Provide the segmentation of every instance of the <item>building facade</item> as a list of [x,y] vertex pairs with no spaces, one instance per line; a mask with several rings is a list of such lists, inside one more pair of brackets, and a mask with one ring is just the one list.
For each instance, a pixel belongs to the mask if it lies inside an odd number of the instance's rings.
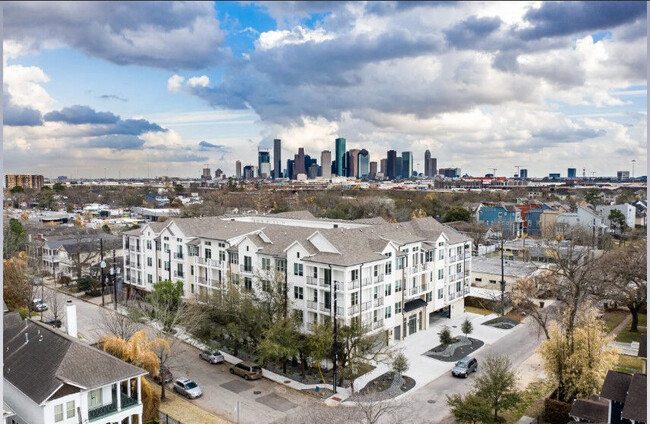
[[505,237],[520,237],[523,232],[524,223],[519,210],[511,205],[501,205],[489,206],[481,205],[479,212],[479,221],[490,227],[496,227],[502,232]]
[[273,179],[277,179],[282,177],[282,167],[281,150],[282,152],[281,143],[281,139],[274,139],[273,154],[273,161],[274,165],[273,174]]
[[413,156],[412,152],[402,152],[402,167],[401,178],[408,179],[412,177],[413,169]]
[[42,175],[26,174],[6,174],[5,177],[5,188],[9,190],[17,186],[19,186],[28,189],[33,189],[40,190],[43,186],[44,179]]
[[388,223],[380,219],[352,221],[318,220],[306,211],[266,216],[211,217],[168,220],[163,223],[149,223],[141,229],[124,233],[125,260],[128,265],[124,283],[141,292],[150,292],[154,282],[169,279],[182,281],[186,299],[230,289],[235,286],[261,297],[276,284],[282,284],[290,307],[301,321],[301,330],[308,333],[316,322],[322,323],[335,317],[342,326],[357,318],[373,332],[384,332],[388,340],[400,340],[413,333],[428,328],[430,320],[441,314],[454,316],[463,312],[465,295],[469,293],[471,262],[471,242],[469,238],[429,217],[396,224]]
[[391,180],[397,178],[397,152],[394,150],[389,150],[387,153],[387,161],[385,173],[386,177]]
[[347,172],[348,177],[358,178],[358,164],[360,149],[350,149],[347,153],[347,163],[348,167]]
[[331,170],[332,164],[331,151],[327,150],[321,152],[321,176],[326,179],[330,180],[332,175]]
[[266,179],[271,177],[270,151],[266,150],[258,150],[258,173],[259,171],[258,177]]
[[370,167],[369,152],[365,149],[361,149],[358,155],[357,176],[359,178],[368,178],[370,174]]
[[335,172],[337,176],[347,176],[347,167],[346,142],[346,138],[337,138],[335,141]]

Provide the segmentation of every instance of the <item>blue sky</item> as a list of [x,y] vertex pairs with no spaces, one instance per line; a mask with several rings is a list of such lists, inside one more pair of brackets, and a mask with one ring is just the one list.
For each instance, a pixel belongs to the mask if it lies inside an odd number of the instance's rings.
[[140,176],[157,175],[198,176],[203,165],[233,173],[235,160],[255,164],[257,147],[281,137],[284,162],[302,146],[312,157],[333,146],[335,137],[346,137],[349,148],[367,148],[373,161],[382,159],[389,149],[414,152],[416,169],[422,170],[422,155],[429,148],[441,167],[456,167],[477,176],[497,167],[497,174],[513,175],[516,165],[526,164],[530,175],[539,176],[573,167],[610,176],[623,169],[647,169],[646,2],[495,3],[234,2],[8,3],[4,7],[4,163],[6,172],[99,177],[107,166],[109,175]]

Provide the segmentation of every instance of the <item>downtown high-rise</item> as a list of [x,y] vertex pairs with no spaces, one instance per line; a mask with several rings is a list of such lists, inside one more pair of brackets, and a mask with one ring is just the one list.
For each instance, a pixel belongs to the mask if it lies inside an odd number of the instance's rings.
[[335,141],[335,172],[337,176],[346,176],[348,167],[347,161],[346,146],[346,138],[337,138]]

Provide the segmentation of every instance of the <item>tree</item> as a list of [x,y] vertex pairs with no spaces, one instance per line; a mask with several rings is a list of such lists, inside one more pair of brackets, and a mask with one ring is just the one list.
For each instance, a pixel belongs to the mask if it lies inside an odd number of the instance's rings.
[[111,230],[109,226],[107,225],[109,224],[104,224],[101,229],[105,233],[111,234]]
[[409,369],[409,362],[406,356],[403,352],[398,352],[393,359],[392,367],[393,371],[397,374],[397,377],[401,382],[402,378],[402,374]]
[[54,290],[48,290],[48,294],[45,296],[48,307],[48,314],[55,322],[59,320],[63,317],[66,302],[64,298],[58,291]]
[[476,379],[474,387],[476,391],[476,395],[486,400],[487,402],[494,411],[494,420],[497,421],[499,411],[508,410],[520,403],[521,397],[517,390],[517,385],[516,372],[512,368],[511,361],[505,356],[495,355],[491,355],[486,358],[483,367],[483,371]]
[[[25,253],[21,252],[16,256],[10,259],[3,259],[3,298],[8,307],[13,310],[29,306],[34,297],[34,288],[26,276],[27,257]],[[30,309],[30,317],[31,315],[31,307]]]
[[307,353],[311,361],[312,366],[316,366],[320,369],[323,361],[329,357],[331,358],[333,337],[333,330],[331,322],[327,321],[323,323],[315,323],[312,328],[312,332],[306,336],[305,342]]
[[52,190],[48,188],[44,187],[37,195],[38,208],[44,210],[52,210],[56,209],[56,204]]
[[58,182],[53,185],[53,190],[58,193],[65,191],[65,186],[62,184]]
[[83,291],[87,293],[94,294],[100,289],[100,284],[98,280],[94,278],[89,275],[81,276],[77,281],[77,287],[78,291]]
[[446,212],[443,217],[443,222],[464,221],[469,222],[471,217],[470,211],[465,208],[461,207],[453,207]]
[[24,188],[21,186],[14,186],[10,191],[12,194],[23,193],[25,192]]
[[588,203],[594,206],[599,205],[603,203],[603,200],[601,191],[597,188],[591,188],[589,189],[588,189],[584,196],[584,200]]
[[607,253],[599,260],[600,280],[594,292],[601,300],[612,301],[625,305],[632,315],[631,331],[638,332],[638,314],[646,306],[647,298],[647,260],[646,256],[647,248],[646,241],[640,240],[628,244],[616,250]]
[[548,327],[549,327],[552,308],[548,307],[544,308],[539,307],[535,300],[541,297],[540,292],[532,279],[520,278],[514,284],[511,291],[511,298],[514,309],[528,316],[532,317],[539,327],[544,333],[546,340],[550,338]]
[[447,405],[450,406],[456,422],[463,424],[468,423],[474,424],[481,423],[488,423],[492,421],[492,415],[490,405],[486,399],[473,393],[469,393],[463,398],[460,394],[447,395]]
[[607,219],[610,221],[610,226],[613,231],[616,231],[623,235],[628,228],[626,221],[625,215],[620,211],[616,209],[612,209],[609,214]]
[[137,322],[133,320],[130,316],[109,310],[106,310],[102,316],[98,326],[102,334],[114,336],[124,340],[127,340],[133,336],[138,330],[140,326]]
[[[145,298],[153,306],[153,314],[162,317],[163,315],[168,316],[168,312],[174,314],[178,309],[182,302],[183,288],[182,280],[175,283],[169,280],[164,280],[153,283],[153,291]],[[171,322],[163,320],[162,323],[166,331],[172,331]]]
[[295,322],[292,318],[284,318],[272,325],[269,329],[265,331],[263,341],[256,347],[261,363],[280,361],[283,367],[283,374],[287,372],[287,361],[298,354],[298,347],[299,337]]
[[16,255],[18,252],[25,251],[27,247],[27,234],[22,224],[18,219],[10,218],[9,225],[5,225],[3,229],[4,247],[3,258],[8,259]]
[[382,397],[380,393],[372,392],[358,398],[355,409],[358,411],[356,415],[361,417],[355,422],[360,422],[366,424],[378,424],[384,416],[390,422],[409,422],[409,418],[406,412],[411,409],[403,402],[396,403],[389,399]]
[[543,359],[544,370],[547,374],[558,386],[557,395],[559,400],[568,403],[578,397],[586,397],[598,393],[601,387],[608,370],[615,364],[619,354],[616,349],[608,346],[612,339],[606,335],[604,324],[592,308],[580,314],[580,318],[570,335],[566,325],[556,321],[552,322],[550,328],[550,338],[542,343],[539,348],[539,352]]
[[452,343],[453,343],[453,339],[451,335],[450,329],[446,326],[444,326],[441,331],[439,335],[440,343],[444,346],[448,345]]
[[468,335],[472,333],[473,329],[473,326],[470,320],[466,318],[462,324],[461,329],[461,330],[467,339],[468,337]]

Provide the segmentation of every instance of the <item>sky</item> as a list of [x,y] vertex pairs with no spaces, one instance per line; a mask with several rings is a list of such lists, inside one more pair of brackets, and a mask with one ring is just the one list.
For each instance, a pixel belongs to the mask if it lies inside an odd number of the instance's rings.
[[258,148],[270,148],[275,137],[283,140],[283,163],[303,146],[307,154],[320,159],[321,150],[334,150],[334,138],[346,137],[348,148],[367,148],[373,162],[386,157],[386,150],[413,151],[415,170],[424,171],[424,151],[429,149],[440,167],[461,168],[463,174],[514,175],[516,166],[528,169],[529,176],[542,176],[577,167],[579,175],[614,176],[618,170],[632,170],[633,159],[636,176],[647,174],[647,2],[312,2],[5,2],[3,53],[3,157],[5,173],[38,173],[50,177],[110,177],[199,176],[204,166],[234,174],[235,161],[256,165]]

